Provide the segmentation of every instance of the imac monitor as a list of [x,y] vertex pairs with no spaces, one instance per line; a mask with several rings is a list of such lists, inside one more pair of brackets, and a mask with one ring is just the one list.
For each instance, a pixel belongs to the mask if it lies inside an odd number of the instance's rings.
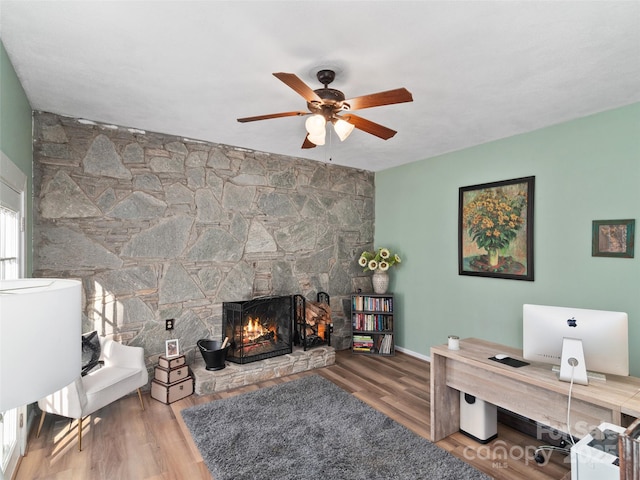
[[560,379],[569,381],[568,374],[573,380],[574,372],[584,371],[584,379],[576,378],[576,383],[588,384],[586,371],[629,376],[628,331],[628,317],[626,313],[575,308],[524,304],[523,309],[523,357],[531,361],[547,363],[560,366]]

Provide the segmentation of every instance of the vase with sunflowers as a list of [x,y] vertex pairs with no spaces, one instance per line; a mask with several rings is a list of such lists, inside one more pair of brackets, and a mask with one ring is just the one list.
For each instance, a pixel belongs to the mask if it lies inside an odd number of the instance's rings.
[[513,195],[509,195],[498,189],[483,191],[464,207],[463,214],[463,224],[469,236],[478,247],[487,251],[486,264],[490,269],[496,269],[500,262],[500,251],[506,249],[515,238],[525,222],[523,212],[527,202],[527,196],[523,190]]
[[378,294],[382,294],[386,293],[389,283],[388,270],[392,267],[400,264],[402,260],[398,254],[393,254],[388,248],[382,247],[372,251],[363,251],[359,257],[358,264],[363,267],[363,271],[374,271],[372,281],[374,292]]

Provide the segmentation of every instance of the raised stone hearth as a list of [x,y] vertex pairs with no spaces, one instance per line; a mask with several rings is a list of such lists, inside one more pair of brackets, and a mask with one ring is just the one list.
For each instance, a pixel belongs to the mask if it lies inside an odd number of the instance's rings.
[[331,365],[335,364],[335,348],[328,346],[320,346],[305,351],[301,348],[295,348],[292,353],[247,364],[238,364],[227,362],[224,369],[216,371],[207,371],[201,355],[197,355],[195,360],[191,366],[195,380],[195,393],[199,395],[206,395],[256,383],[262,381]]

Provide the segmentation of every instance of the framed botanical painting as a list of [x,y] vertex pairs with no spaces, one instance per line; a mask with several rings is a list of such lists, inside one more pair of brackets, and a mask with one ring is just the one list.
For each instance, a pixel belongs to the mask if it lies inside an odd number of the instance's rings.
[[459,189],[458,263],[460,275],[468,275],[530,281],[534,281],[533,256],[533,219],[535,176],[527,177],[463,187]]
[[592,256],[605,257],[634,258],[634,240],[635,220],[630,219],[624,220],[594,220],[592,224]]

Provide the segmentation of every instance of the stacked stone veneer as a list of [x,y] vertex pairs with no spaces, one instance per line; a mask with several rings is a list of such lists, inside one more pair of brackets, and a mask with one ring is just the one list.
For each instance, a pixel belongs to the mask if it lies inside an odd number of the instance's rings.
[[227,361],[225,368],[217,371],[208,371],[202,358],[196,358],[191,367],[195,382],[195,393],[199,395],[211,394],[276,378],[332,365],[335,363],[335,348],[328,346],[319,346],[305,351],[297,347],[291,354],[270,358],[260,361],[242,365]]
[[[113,334],[125,343],[144,347],[150,368],[164,350],[166,339],[179,338],[181,350],[193,355],[195,343],[202,337],[221,337],[222,302],[244,300],[263,295],[302,294],[313,301],[318,290],[330,293],[334,329],[332,345],[341,350],[350,346],[349,295],[358,288],[370,289],[370,280],[355,263],[361,250],[372,247],[374,210],[374,173],[330,164],[258,152],[245,149],[35,112],[34,124],[34,276],[81,278],[84,286],[84,331],[96,329],[102,334]],[[175,318],[175,330],[165,331],[164,319]]]

